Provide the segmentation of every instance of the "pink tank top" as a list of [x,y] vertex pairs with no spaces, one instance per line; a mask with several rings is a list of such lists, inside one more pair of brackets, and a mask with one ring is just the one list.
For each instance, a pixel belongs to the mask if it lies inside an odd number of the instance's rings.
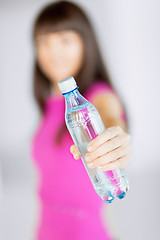
[[[73,142],[67,130],[62,137],[61,145],[57,145],[54,138],[64,122],[65,112],[65,101],[63,97],[51,96],[47,97],[45,104],[45,112],[34,135],[31,148],[31,152],[35,164],[39,172],[40,182],[37,191],[41,204],[40,217],[38,226],[36,239],[40,240],[63,240],[95,240],[99,239],[104,240],[111,240],[111,234],[109,230],[102,222],[100,214],[100,209],[104,203],[95,191],[92,185],[81,159],[75,160],[70,152],[70,147],[73,143]],[[114,91],[109,85],[103,82],[97,81],[85,92],[84,97],[91,102],[95,95],[104,92]],[[125,119],[125,114],[122,112],[122,119]]]

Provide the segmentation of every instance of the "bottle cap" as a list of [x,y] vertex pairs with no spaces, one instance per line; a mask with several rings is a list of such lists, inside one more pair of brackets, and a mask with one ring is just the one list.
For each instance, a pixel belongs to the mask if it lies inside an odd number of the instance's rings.
[[75,79],[71,76],[72,77],[68,77],[58,82],[59,87],[62,93],[63,94],[71,91],[75,89],[77,86]]

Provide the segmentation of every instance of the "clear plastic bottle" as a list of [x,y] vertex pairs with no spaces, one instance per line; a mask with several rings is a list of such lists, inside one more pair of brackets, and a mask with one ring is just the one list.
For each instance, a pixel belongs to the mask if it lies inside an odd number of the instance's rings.
[[92,183],[94,188],[97,193],[101,198],[103,200],[108,203],[111,203],[116,196],[120,199],[124,198],[125,194],[129,190],[129,186],[127,178],[123,169],[121,168],[113,170],[107,171],[101,171],[96,168],[89,168],[85,159],[85,155],[88,151],[87,150],[87,146],[92,139],[93,139],[105,130],[105,127],[98,112],[96,108],[79,93],[77,85],[73,77],[69,77],[62,80],[58,83],[60,89],[62,93],[65,97],[65,103],[66,107],[65,114],[65,119],[67,127],[74,142],[78,150],[84,165]]

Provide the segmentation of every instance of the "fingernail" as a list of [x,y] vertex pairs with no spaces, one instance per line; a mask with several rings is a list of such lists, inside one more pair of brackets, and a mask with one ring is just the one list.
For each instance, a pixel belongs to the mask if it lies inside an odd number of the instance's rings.
[[102,169],[103,167],[104,166],[99,166],[98,169]]
[[87,154],[85,158],[87,162],[88,161],[90,160],[90,156],[88,155]]
[[94,146],[90,145],[86,147],[88,148],[87,149],[88,151],[92,151],[93,147]]
[[95,166],[94,165],[93,163],[89,163],[88,166],[89,167]]

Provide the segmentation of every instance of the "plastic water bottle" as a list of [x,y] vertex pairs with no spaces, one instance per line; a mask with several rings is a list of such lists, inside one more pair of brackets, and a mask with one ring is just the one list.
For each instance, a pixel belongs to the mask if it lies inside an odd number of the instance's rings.
[[95,190],[102,200],[110,204],[116,196],[120,199],[124,198],[125,194],[129,190],[129,186],[127,178],[123,169],[121,168],[113,170],[105,171],[101,171],[96,168],[92,169],[87,166],[87,162],[85,159],[85,155],[88,151],[87,150],[87,146],[92,139],[93,139],[105,130],[105,127],[98,112],[96,108],[79,93],[77,84],[73,77],[69,77],[62,80],[58,83],[60,89],[62,93],[65,97],[65,104],[66,108],[65,113],[65,120],[67,127],[74,142],[79,152],[81,158],[88,174]]

